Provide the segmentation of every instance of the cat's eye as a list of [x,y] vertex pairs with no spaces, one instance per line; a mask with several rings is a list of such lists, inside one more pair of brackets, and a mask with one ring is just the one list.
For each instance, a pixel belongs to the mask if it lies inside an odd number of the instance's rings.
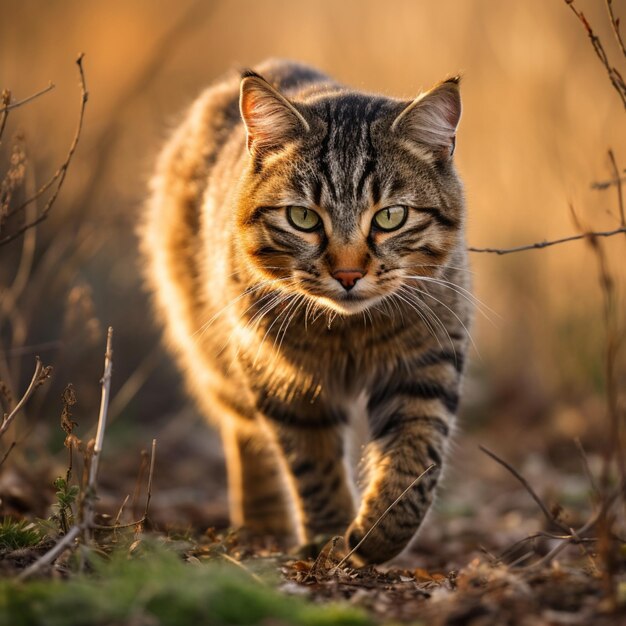
[[408,212],[406,207],[398,205],[394,205],[380,210],[374,215],[373,222],[376,227],[384,231],[391,231],[396,230],[403,226],[407,218]]
[[321,223],[321,217],[314,211],[305,207],[299,206],[289,206],[287,209],[287,216],[288,220],[293,227],[299,230],[307,232],[313,231],[319,227]]

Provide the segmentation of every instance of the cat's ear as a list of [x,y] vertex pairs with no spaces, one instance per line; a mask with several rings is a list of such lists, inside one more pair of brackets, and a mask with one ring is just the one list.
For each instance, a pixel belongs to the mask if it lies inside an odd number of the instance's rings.
[[259,75],[251,71],[244,71],[240,86],[240,110],[247,132],[247,145],[250,153],[261,151],[266,148],[276,147],[310,130],[309,124],[299,111],[280,93]]
[[405,137],[423,145],[432,150],[438,158],[450,158],[454,152],[457,127],[460,119],[462,110],[459,89],[459,77],[454,77],[443,82],[428,92],[421,95],[412,102],[397,116],[392,125],[392,132],[401,134]]

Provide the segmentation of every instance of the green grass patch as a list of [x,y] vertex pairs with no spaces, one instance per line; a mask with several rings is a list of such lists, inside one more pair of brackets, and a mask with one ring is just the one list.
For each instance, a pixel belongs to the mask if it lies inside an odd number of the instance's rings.
[[0,524],[0,553],[6,552],[23,548],[34,547],[41,541],[42,535],[34,524],[26,521],[14,521],[8,518],[4,518]]
[[109,560],[95,562],[93,572],[88,575],[76,575],[67,580],[37,580],[19,584],[10,580],[0,581],[0,626],[85,626],[145,624],[156,624],[160,626],[260,624],[277,626],[284,624],[320,626],[331,625],[359,626],[373,623],[364,613],[353,607],[339,604],[315,605],[299,598],[288,596],[257,582],[238,568],[213,562],[190,564],[184,562],[176,555],[163,549],[151,549],[138,558],[129,558],[124,554],[118,554]]

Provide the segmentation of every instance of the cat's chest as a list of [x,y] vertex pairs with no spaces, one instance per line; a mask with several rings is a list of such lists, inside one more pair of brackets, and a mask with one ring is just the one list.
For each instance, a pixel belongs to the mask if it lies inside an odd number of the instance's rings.
[[294,328],[273,345],[269,363],[275,364],[266,371],[273,380],[282,379],[292,387],[318,387],[335,397],[351,397],[367,394],[368,390],[381,376],[398,367],[405,355],[421,341],[420,336],[408,329],[375,328],[370,325],[334,327],[332,322],[307,328]]

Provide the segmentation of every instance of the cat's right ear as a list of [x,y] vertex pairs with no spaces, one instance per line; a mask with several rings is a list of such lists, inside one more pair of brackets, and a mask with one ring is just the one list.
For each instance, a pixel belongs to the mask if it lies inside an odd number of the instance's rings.
[[250,154],[261,152],[265,149],[279,146],[303,133],[310,130],[309,124],[299,111],[281,94],[259,75],[251,71],[244,71],[240,86],[240,112],[247,131],[247,144]]
[[394,121],[391,127],[392,132],[400,133],[408,139],[423,145],[432,151],[437,157],[448,160],[454,153],[456,133],[462,110],[459,89],[459,76],[444,81],[434,88],[418,97],[403,110]]

